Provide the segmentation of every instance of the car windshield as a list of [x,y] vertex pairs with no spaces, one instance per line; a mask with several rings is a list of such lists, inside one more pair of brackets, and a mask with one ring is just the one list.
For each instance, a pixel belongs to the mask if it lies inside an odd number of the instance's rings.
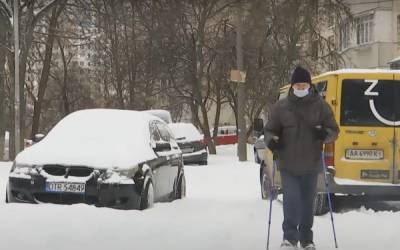
[[199,132],[195,127],[195,126],[189,123],[175,123],[173,124],[169,124],[169,126],[173,133],[176,139],[180,140],[179,139],[187,141],[197,141],[202,139],[202,137]]

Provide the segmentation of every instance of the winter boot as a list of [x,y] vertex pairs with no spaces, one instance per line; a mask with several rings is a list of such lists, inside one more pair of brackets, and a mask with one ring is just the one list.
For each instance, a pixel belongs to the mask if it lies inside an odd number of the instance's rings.
[[307,242],[305,243],[301,243],[301,246],[303,250],[316,250],[315,244],[312,242]]
[[292,242],[288,240],[284,239],[282,243],[281,244],[280,249],[283,250],[297,250],[297,244],[296,242]]

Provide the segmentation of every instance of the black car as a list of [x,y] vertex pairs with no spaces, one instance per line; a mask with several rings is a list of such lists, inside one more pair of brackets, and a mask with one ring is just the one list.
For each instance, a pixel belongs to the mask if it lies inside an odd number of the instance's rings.
[[181,151],[169,130],[165,122],[158,118],[142,112],[117,110],[94,109],[75,112],[62,119],[42,140],[18,154],[9,175],[6,198],[6,202],[35,203],[52,203],[63,204],[84,203],[123,209],[144,209],[152,206],[154,202],[167,201],[184,198],[186,190],[186,185]]
[[208,161],[208,153],[203,138],[199,132],[192,123],[173,123],[168,125],[174,135],[179,146],[183,154],[184,164],[192,164],[207,165]]

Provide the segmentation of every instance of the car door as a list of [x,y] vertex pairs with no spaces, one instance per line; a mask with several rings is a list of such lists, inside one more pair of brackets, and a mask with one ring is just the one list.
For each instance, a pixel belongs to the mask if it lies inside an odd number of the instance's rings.
[[157,150],[157,146],[161,144],[165,143],[158,129],[157,125],[157,121],[152,121],[150,125],[151,145],[157,156],[157,159],[151,162],[151,166],[153,173],[153,183],[155,191],[155,200],[161,200],[165,199],[168,194],[169,184],[169,171],[170,163],[165,153]]
[[395,131],[393,121],[395,118],[395,84],[392,74],[345,74],[338,77],[339,82],[337,92],[339,96],[337,118],[340,126],[341,132],[339,137],[335,144],[335,155],[336,177],[340,178],[358,180],[370,182],[372,181],[388,183],[393,183],[395,179],[394,147]]
[[162,154],[167,158],[168,162],[168,166],[165,172],[167,174],[166,178],[168,178],[168,183],[165,183],[166,187],[167,187],[168,193],[172,192],[174,188],[174,183],[176,176],[177,178],[179,168],[182,162],[182,158],[181,151],[177,143],[174,138],[172,133],[166,124],[159,122],[157,122],[157,127],[163,141],[167,142],[171,145],[170,150],[163,151]]

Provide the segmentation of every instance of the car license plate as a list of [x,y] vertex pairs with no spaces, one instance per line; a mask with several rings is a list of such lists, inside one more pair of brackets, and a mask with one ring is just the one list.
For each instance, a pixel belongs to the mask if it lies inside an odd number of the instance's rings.
[[346,159],[357,160],[379,160],[384,159],[384,154],[383,150],[365,149],[346,149],[345,155]]
[[46,191],[49,192],[59,192],[78,193],[85,193],[85,183],[80,183],[60,182],[47,182],[46,185]]
[[188,148],[183,148],[181,149],[182,153],[192,153],[194,150],[194,148],[192,147]]

